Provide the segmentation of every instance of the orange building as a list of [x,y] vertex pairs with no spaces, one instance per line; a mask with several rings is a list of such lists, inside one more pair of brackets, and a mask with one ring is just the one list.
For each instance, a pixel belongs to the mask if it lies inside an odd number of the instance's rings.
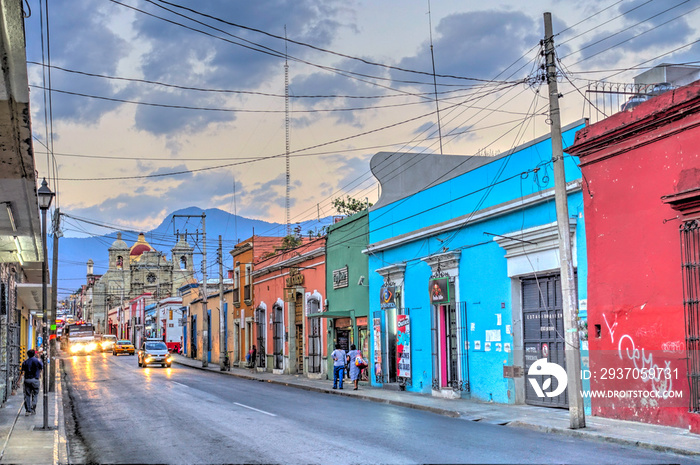
[[305,240],[303,245],[292,249],[281,251],[256,263],[253,273],[254,299],[254,309],[253,326],[256,337],[255,342],[258,350],[257,369],[283,374],[303,374],[309,377],[320,378],[325,377],[327,352],[326,347],[327,336],[320,318],[308,318],[323,310],[325,299],[325,237],[319,239]]
[[[246,356],[254,343],[256,345],[256,334],[254,330],[254,302],[253,271],[257,263],[265,258],[274,254],[281,246],[283,238],[277,237],[253,236],[249,239],[239,242],[230,253],[233,258],[234,265],[231,274],[233,289],[227,301],[230,302],[231,316],[231,326],[228,331],[229,345],[231,352],[231,362],[233,366],[244,366],[246,362]],[[264,359],[264,352],[259,350],[258,355]]]

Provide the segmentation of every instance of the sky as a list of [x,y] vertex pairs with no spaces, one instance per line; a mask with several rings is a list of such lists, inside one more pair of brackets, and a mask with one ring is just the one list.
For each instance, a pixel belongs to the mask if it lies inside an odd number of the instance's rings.
[[[292,223],[336,214],[331,200],[348,195],[375,203],[380,189],[369,169],[369,160],[378,151],[408,151],[439,154],[488,156],[503,152],[549,132],[547,91],[540,72],[544,11],[553,13],[563,125],[618,110],[623,100],[590,104],[589,87],[632,83],[634,76],[660,63],[692,63],[699,58],[700,0],[477,1],[471,0],[398,1],[382,0],[206,0],[77,0],[50,2],[27,0],[25,26],[36,166],[39,177],[48,177],[61,211],[94,222],[134,230],[151,230],[173,211],[186,207],[217,208],[249,218],[285,223],[287,118],[289,122],[290,219]],[[110,232],[86,224],[64,228],[65,236]],[[288,71],[288,112],[285,108],[285,63]]]

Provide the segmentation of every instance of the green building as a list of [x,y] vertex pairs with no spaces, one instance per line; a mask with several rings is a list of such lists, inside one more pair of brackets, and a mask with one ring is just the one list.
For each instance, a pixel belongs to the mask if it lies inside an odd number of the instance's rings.
[[[351,344],[355,344],[362,352],[365,357],[369,357],[370,344],[368,326],[369,304],[368,269],[368,256],[361,252],[367,248],[369,233],[368,211],[363,211],[346,218],[330,227],[327,235],[326,250],[326,311],[320,314],[327,321],[328,339],[328,354],[332,352],[337,342],[346,352]],[[329,356],[327,373],[333,374],[333,362]]]

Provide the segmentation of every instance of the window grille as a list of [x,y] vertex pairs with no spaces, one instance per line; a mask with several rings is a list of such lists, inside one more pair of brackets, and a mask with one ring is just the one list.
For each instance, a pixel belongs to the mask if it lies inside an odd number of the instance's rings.
[[683,223],[680,228],[681,242],[681,260],[683,279],[683,294],[685,319],[686,337],[687,365],[689,388],[689,410],[700,414],[700,302],[700,220],[693,220]]

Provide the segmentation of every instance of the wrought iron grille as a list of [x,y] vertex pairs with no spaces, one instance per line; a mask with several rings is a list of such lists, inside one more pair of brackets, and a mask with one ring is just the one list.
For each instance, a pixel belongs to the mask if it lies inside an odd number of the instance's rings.
[[681,242],[681,260],[683,279],[683,292],[686,334],[687,367],[689,386],[689,410],[700,414],[700,358],[699,354],[700,348],[700,221],[693,220],[683,223],[680,228]]
[[[8,327],[8,360],[9,364],[8,371],[8,382],[9,391],[18,390],[19,388],[20,376],[20,328],[19,324],[10,324]],[[4,393],[4,397],[3,402],[7,401],[8,388]]]
[[310,324],[308,340],[309,342],[309,352],[308,371],[311,373],[321,373],[321,343],[320,322],[320,318],[312,318],[308,320]]
[[260,309],[256,309],[256,315],[257,345],[257,351],[256,355],[255,366],[263,368],[265,367],[265,314],[264,310]]
[[[468,323],[466,302],[457,302],[449,305],[433,305],[431,309],[432,384],[432,390],[439,390],[444,387],[449,387],[456,391],[470,392],[468,345]],[[446,368],[446,379],[442,379],[441,363],[444,357]],[[444,334],[439,330],[442,325],[442,319],[444,319]]]
[[274,358],[273,367],[276,369],[283,369],[283,333],[284,329],[283,324],[283,311],[281,307],[277,306],[273,306],[274,317],[273,328],[273,344]]

